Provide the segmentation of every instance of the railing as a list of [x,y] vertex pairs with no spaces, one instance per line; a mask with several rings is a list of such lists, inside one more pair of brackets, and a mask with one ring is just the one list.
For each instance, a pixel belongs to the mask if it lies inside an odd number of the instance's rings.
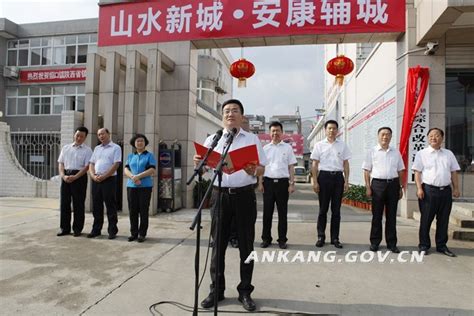
[[60,142],[61,138],[60,132],[36,131],[18,131],[16,132],[11,132],[11,141],[14,153],[17,159],[24,169],[32,175],[41,179],[48,180],[59,174],[57,160],[59,156],[61,148]]

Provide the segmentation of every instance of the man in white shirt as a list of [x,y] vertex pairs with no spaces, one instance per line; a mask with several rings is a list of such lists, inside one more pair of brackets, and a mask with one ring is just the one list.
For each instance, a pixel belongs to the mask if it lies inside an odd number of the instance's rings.
[[[225,262],[225,254],[228,243],[232,218],[235,217],[240,257],[240,283],[237,288],[239,295],[238,299],[246,310],[251,311],[255,310],[256,306],[250,295],[255,287],[251,284],[254,265],[253,260],[246,264],[245,261],[254,249],[253,245],[255,237],[255,224],[257,215],[256,198],[254,187],[257,181],[257,177],[263,175],[267,161],[263,149],[257,136],[242,129],[244,109],[240,100],[232,99],[223,103],[222,108],[224,133],[214,150],[222,154],[230,132],[235,128],[237,131],[229,151],[256,144],[260,165],[248,164],[244,169],[231,174],[222,173],[222,203],[219,210],[215,209],[219,194],[217,178],[214,184],[211,200],[214,202],[211,211],[215,212],[219,211],[218,227],[214,220],[212,224],[214,233],[220,232],[219,240],[214,236],[215,244],[219,243],[219,259],[217,254],[216,247],[213,247],[210,271],[212,281],[210,295],[200,303],[203,308],[210,308],[216,304],[214,294],[216,292],[218,301],[224,300],[225,280],[224,272]],[[203,145],[209,148],[215,135],[210,135]],[[194,155],[194,162],[196,166],[201,162],[202,156]],[[215,279],[216,263],[219,260],[218,280]]]
[[60,229],[56,236],[70,235],[71,229],[71,201],[72,201],[74,212],[74,218],[72,228],[75,237],[80,236],[84,226],[85,214],[85,202],[87,187],[87,171],[89,167],[89,163],[92,153],[91,148],[84,143],[89,131],[86,127],[79,127],[75,130],[74,137],[74,142],[63,147],[58,159],[59,167],[58,166],[61,179],[60,198]]
[[338,131],[338,123],[333,120],[328,120],[324,125],[327,138],[317,143],[314,148],[310,157],[312,161],[313,191],[318,194],[319,202],[319,212],[317,226],[318,239],[316,243],[316,247],[322,247],[325,243],[325,233],[329,204],[331,204],[331,226],[330,231],[331,243],[337,248],[343,247],[339,240],[340,221],[341,219],[340,211],[343,193],[347,190],[349,185],[349,160],[351,157],[351,153],[347,145],[342,141],[337,139]]
[[451,257],[456,257],[447,247],[449,218],[452,206],[452,197],[459,197],[458,180],[457,172],[460,167],[453,153],[447,149],[441,148],[444,136],[444,132],[438,128],[431,128],[428,132],[429,147],[422,150],[417,153],[412,168],[415,172],[415,180],[417,188],[417,194],[421,216],[419,234],[419,250],[424,251],[427,255],[431,245],[429,233],[432,222],[435,216],[437,220],[436,225],[436,234],[435,238],[437,251]]
[[382,221],[384,210],[386,218],[385,229],[385,239],[389,250],[394,253],[399,253],[397,246],[396,221],[398,201],[403,195],[403,188],[400,184],[403,175],[404,165],[400,152],[396,149],[389,146],[392,136],[392,131],[390,127],[381,127],[378,131],[378,145],[368,151],[366,158],[362,166],[366,188],[366,195],[372,199],[372,222],[370,236],[370,250],[377,251],[382,240]]
[[272,243],[271,229],[275,203],[276,203],[278,212],[278,242],[281,249],[287,249],[287,218],[289,194],[294,192],[294,166],[297,162],[292,146],[282,141],[283,127],[280,122],[273,122],[269,125],[272,142],[263,147],[268,161],[265,171],[264,176],[260,178],[259,185],[259,189],[263,194],[264,200],[263,221],[262,240],[261,247],[266,248]]
[[118,231],[117,224],[118,220],[117,215],[116,188],[117,174],[117,170],[122,160],[122,152],[120,146],[112,142],[110,138],[110,134],[107,128],[100,128],[97,133],[98,138],[101,144],[95,147],[93,154],[90,160],[89,171],[92,181],[92,189],[93,211],[94,221],[92,231],[88,234],[87,238],[94,238],[101,235],[104,217],[104,202],[106,206],[108,222],[108,239],[115,239]]

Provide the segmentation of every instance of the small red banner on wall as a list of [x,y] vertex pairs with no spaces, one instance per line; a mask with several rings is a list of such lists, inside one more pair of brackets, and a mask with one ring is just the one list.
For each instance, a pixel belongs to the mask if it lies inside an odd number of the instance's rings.
[[52,69],[30,70],[21,70],[19,76],[21,83],[41,83],[50,82],[73,81],[84,81],[86,78],[86,68],[70,68],[66,69]]
[[[300,134],[283,134],[281,138],[284,142],[288,143],[292,146],[294,154],[297,156],[303,156],[304,152],[304,136]],[[262,145],[263,146],[264,146],[272,141],[271,135],[269,134],[257,134],[258,137]]]
[[323,34],[405,32],[405,1],[399,0],[255,0],[251,1],[221,0],[168,0],[150,1],[100,6],[99,13],[99,46],[103,46],[189,40],[226,38]]

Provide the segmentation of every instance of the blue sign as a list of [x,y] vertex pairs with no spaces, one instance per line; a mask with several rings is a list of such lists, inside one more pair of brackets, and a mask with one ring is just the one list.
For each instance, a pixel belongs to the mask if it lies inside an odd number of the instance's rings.
[[163,167],[167,167],[171,166],[171,153],[169,152],[160,152],[159,159],[160,165]]

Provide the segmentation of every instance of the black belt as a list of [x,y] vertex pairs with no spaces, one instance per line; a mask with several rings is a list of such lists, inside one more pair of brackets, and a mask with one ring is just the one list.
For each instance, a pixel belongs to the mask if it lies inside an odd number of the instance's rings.
[[387,182],[399,181],[399,180],[398,176],[397,178],[385,179],[373,178],[372,181]]
[[343,172],[341,171],[332,171],[320,170],[319,172],[322,174],[338,175],[342,175]]
[[65,175],[74,175],[80,172],[80,170],[72,169],[65,169],[64,171]]
[[264,177],[264,180],[276,183],[281,182],[288,182],[289,180],[289,178],[276,178]]
[[430,189],[433,189],[441,191],[447,189],[452,187],[450,185],[446,186],[435,186],[424,183],[422,184]]
[[[254,185],[252,184],[246,186],[233,188],[231,187],[221,187],[221,192],[224,193],[231,195],[233,195],[245,192],[249,192],[254,191]],[[213,186],[213,190],[218,191],[218,187],[217,186]]]

